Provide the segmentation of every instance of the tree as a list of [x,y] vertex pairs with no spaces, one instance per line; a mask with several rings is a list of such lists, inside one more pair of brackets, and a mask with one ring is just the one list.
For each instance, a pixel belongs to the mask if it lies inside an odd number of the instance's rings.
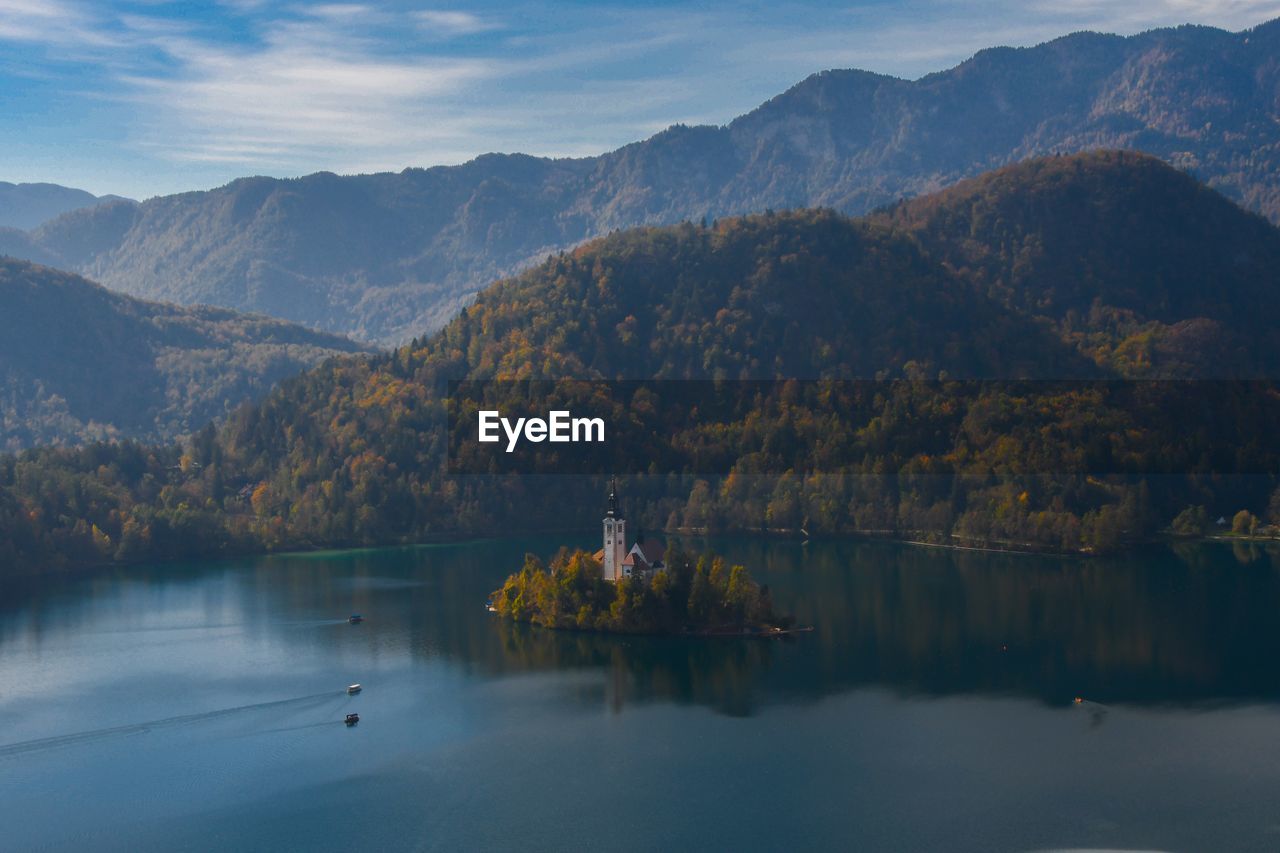
[[745,568],[740,565],[736,565],[731,568],[725,596],[726,601],[736,622],[741,625],[756,612],[760,597],[760,587],[752,581]]
[[1256,533],[1259,519],[1247,510],[1241,510],[1233,517],[1232,524],[1232,533],[1240,535],[1252,535]]
[[695,621],[702,621],[710,616],[714,595],[707,573],[705,562],[700,560],[693,575],[687,609],[690,618]]
[[1170,525],[1173,531],[1181,535],[1203,535],[1209,526],[1209,519],[1206,507],[1201,506],[1189,506],[1180,512]]

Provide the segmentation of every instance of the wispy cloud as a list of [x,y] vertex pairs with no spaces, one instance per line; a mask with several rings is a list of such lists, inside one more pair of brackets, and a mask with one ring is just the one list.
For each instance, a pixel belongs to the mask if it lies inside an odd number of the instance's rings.
[[367,4],[349,3],[328,3],[319,5],[298,7],[301,13],[319,18],[341,21],[349,21],[369,18],[378,16],[377,10]]
[[1280,4],[1272,0],[1146,0],[1140,3],[1117,3],[1106,0],[1036,0],[1028,5],[1029,11],[1045,20],[1079,24],[1086,28],[1129,33],[1156,27],[1187,23],[1208,23],[1231,30],[1244,29],[1280,14]]
[[500,29],[501,25],[496,22],[487,20],[469,12],[452,10],[422,10],[413,14],[421,30],[433,36],[446,38],[480,33]]
[[272,25],[263,33],[262,44],[246,50],[226,45],[213,46],[188,39],[166,39],[161,44],[181,69],[170,77],[126,77],[132,96],[154,112],[149,135],[165,142],[167,156],[187,160],[265,165],[279,169],[314,160],[322,152],[341,152],[345,157],[361,159],[371,150],[391,146],[401,152],[430,149],[461,133],[466,122],[442,119],[440,102],[458,96],[466,87],[496,74],[493,62],[477,58],[381,57],[374,39],[349,32],[341,17],[325,16],[323,23],[294,21]]
[[[225,0],[192,14],[190,5],[148,0],[0,0],[0,46],[15,47],[0,59],[0,84],[19,88],[48,71],[40,85],[53,88],[68,65],[85,69],[72,89],[50,90],[70,104],[58,142],[69,156],[100,164],[104,150],[85,135],[83,118],[90,111],[109,117],[119,160],[131,159],[150,186],[114,186],[107,189],[137,195],[178,182],[212,183],[245,173],[297,174],[322,169],[345,172],[458,162],[492,149],[564,156],[596,153],[644,136],[675,121],[723,123],[816,70],[833,67],[858,67],[909,77],[951,66],[980,48],[998,44],[1028,45],[1083,28],[1127,32],[1190,21],[1240,29],[1280,15],[1280,0],[1155,0],[1137,5],[1099,0],[904,0],[838,7],[807,0],[762,5],[713,0],[693,6],[556,5],[554,0],[491,0],[489,4],[436,2]],[[46,121],[57,134],[51,106]]]
[[[462,12],[418,10],[398,19],[358,3],[306,7],[291,17],[262,22],[251,45],[212,43],[186,35],[160,34],[151,41],[175,63],[171,74],[122,74],[126,98],[146,108],[137,141],[155,155],[180,162],[238,164],[251,170],[295,171],[299,165],[347,171],[459,162],[488,150],[519,150],[569,156],[596,152],[666,125],[657,115],[684,117],[680,109],[668,109],[690,94],[691,81],[639,75],[582,79],[582,71],[605,62],[642,61],[646,55],[688,39],[680,21],[613,19],[599,25],[583,43],[554,36],[529,38],[480,53],[439,52],[432,39],[500,30],[495,22]],[[436,30],[421,44],[405,46],[398,27],[407,22]],[[622,40],[615,28],[625,28],[629,38]]]
[[0,39],[59,45],[118,47],[121,42],[106,20],[94,13],[91,8],[58,0],[0,0]]

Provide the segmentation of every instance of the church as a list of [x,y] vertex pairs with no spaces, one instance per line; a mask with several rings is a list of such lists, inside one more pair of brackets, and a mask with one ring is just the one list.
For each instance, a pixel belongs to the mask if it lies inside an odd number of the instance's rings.
[[648,577],[667,568],[663,560],[665,549],[661,541],[647,540],[642,532],[628,551],[626,547],[626,523],[619,511],[616,491],[616,479],[611,484],[606,516],[603,520],[603,548],[593,556],[601,563],[603,579],[616,583],[626,577],[639,576]]

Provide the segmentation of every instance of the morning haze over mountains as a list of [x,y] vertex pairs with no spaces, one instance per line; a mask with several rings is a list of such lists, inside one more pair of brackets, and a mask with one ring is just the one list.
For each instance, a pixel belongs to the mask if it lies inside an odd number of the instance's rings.
[[1247,209],[1280,222],[1280,20],[1240,33],[1189,25],[1124,37],[1079,32],[1029,49],[987,49],[953,69],[910,81],[859,71],[830,71],[815,75],[724,127],[677,127],[595,158],[557,159],[491,154],[459,166],[344,177],[323,172],[300,179],[244,178],[218,189],[156,198],[137,204],[119,199],[68,212],[29,230],[0,231],[0,252],[78,273],[131,296],[261,313],[386,347],[439,328],[489,282],[558,250],[617,229],[787,208],[823,206],[854,216],[1029,157],[1101,148],[1142,150],[1186,171]]
[[67,212],[114,201],[130,201],[117,196],[95,196],[83,190],[65,187],[49,183],[27,183],[17,184],[0,181],[0,229],[29,229]]

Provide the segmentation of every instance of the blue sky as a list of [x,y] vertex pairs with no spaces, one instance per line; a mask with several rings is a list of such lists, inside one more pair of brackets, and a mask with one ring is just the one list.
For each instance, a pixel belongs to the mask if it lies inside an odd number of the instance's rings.
[[987,0],[915,0],[850,3],[780,2],[328,2],[113,0],[0,0],[0,181],[48,181],[137,197],[215,186],[245,174],[298,175],[326,169],[344,174],[461,162],[488,151],[520,151],[543,155],[592,155],[644,137],[673,123],[724,123],[819,69],[856,67],[912,78],[953,65],[980,48],[997,44],[1030,45],[1082,28],[1124,33],[1188,22],[1239,30],[1280,16],[1280,0]]

